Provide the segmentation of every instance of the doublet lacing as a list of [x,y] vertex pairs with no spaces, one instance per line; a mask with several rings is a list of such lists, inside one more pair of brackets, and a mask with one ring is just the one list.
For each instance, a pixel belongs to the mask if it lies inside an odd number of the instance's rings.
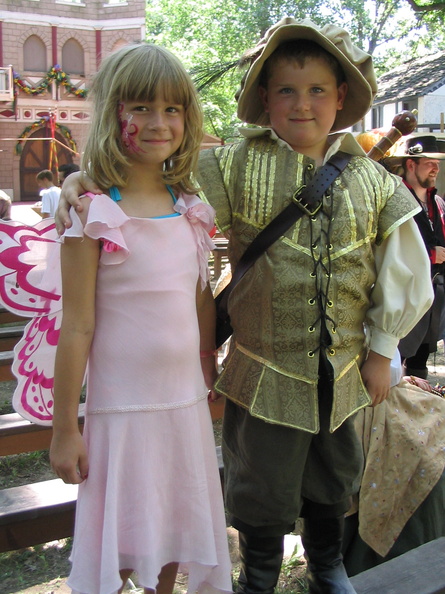
[[[335,333],[335,323],[328,313],[328,309],[333,307],[333,302],[328,298],[331,279],[332,278],[331,265],[331,252],[333,247],[330,242],[332,219],[332,199],[331,192],[329,189],[324,196],[322,208],[315,216],[310,217],[310,237],[311,255],[313,263],[313,268],[309,276],[314,279],[314,296],[308,300],[309,305],[313,306],[318,305],[318,316],[308,329],[310,333],[315,332],[317,323],[320,323],[320,343],[315,349],[308,352],[308,357],[312,358],[322,347],[327,348],[331,345],[331,341],[327,327],[328,322],[332,323],[331,331]],[[327,351],[331,356],[335,354],[335,350],[331,348]],[[326,228],[324,227],[322,218],[325,218],[327,222]],[[315,229],[315,222],[319,223],[319,231]]]

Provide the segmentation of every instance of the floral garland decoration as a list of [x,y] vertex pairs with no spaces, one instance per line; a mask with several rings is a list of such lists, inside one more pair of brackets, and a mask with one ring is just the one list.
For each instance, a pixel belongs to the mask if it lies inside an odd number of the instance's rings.
[[[22,133],[18,138],[23,140],[18,141],[15,147],[15,151],[16,155],[20,155],[23,149],[22,143],[30,134],[32,132],[40,127],[48,125],[49,121],[49,117],[44,117],[39,120],[34,122],[30,125],[25,128]],[[68,142],[70,146],[73,151],[77,152],[77,146],[71,134],[70,130],[66,127],[57,123],[55,125],[56,128]]]
[[48,71],[45,77],[38,86],[34,87],[23,81],[18,73],[14,71],[13,76],[15,85],[21,90],[30,95],[38,95],[45,92],[53,81],[55,81],[57,85],[62,85],[70,93],[80,98],[86,98],[88,93],[88,89],[81,89],[73,85],[69,77],[62,69],[60,65],[56,64]]

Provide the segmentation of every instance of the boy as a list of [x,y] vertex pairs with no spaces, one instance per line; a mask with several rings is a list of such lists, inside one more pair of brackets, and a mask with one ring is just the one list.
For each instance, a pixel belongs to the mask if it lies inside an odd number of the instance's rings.
[[[321,30],[311,22],[285,18],[270,30],[246,59],[249,66],[238,95],[238,115],[245,122],[269,127],[244,130],[245,141],[202,152],[199,168],[200,181],[209,201],[215,206],[220,230],[230,233],[229,253],[232,269],[255,236],[290,202],[295,191],[313,177],[316,168],[339,149],[354,155],[347,168],[324,197],[322,209],[313,217],[305,216],[261,256],[230,295],[229,310],[234,331],[223,372],[216,383],[216,389],[227,396],[223,433],[226,501],[232,524],[239,530],[241,566],[237,592],[246,594],[273,593],[282,563],[284,534],[292,530],[299,514],[304,517],[303,541],[308,561],[309,593],[354,593],[344,570],[340,553],[344,514],[349,508],[351,495],[358,490],[363,458],[351,416],[363,406],[383,401],[389,391],[390,363],[400,337],[409,330],[430,304],[427,277],[417,273],[425,268],[426,253],[412,217],[419,209],[399,180],[368,159],[350,134],[327,138],[329,133],[352,125],[369,110],[376,88],[371,57],[352,45],[346,31],[329,25]],[[71,202],[77,204],[78,185],[69,179]],[[366,320],[371,351],[366,352],[363,326]],[[68,213],[64,209],[60,218],[69,225]]]
[[40,194],[42,202],[41,213],[42,218],[54,217],[60,197],[61,189],[54,185],[53,180],[53,173],[49,170],[42,170],[37,174],[36,179],[38,185],[41,189]]

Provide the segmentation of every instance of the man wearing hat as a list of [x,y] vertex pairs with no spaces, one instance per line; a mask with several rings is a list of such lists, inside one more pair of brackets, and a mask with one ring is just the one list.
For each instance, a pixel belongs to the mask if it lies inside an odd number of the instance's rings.
[[[360,120],[370,108],[377,87],[371,57],[353,44],[347,32],[336,26],[317,27],[314,23],[286,17],[276,24],[241,61],[249,67],[238,92],[238,114],[241,120],[258,127],[242,129],[243,141],[201,152],[198,179],[210,203],[215,207],[220,230],[230,232],[229,253],[232,270],[254,238],[292,201],[292,197],[314,178],[315,170],[340,150],[352,157],[312,214],[307,212],[260,256],[231,293],[228,308],[234,330],[227,359],[214,389],[226,396],[223,430],[223,448],[226,504],[232,525],[239,530],[241,568],[236,592],[244,594],[273,594],[281,569],[284,535],[294,529],[297,517],[304,517],[302,538],[308,563],[307,576],[310,594],[350,594],[355,592],[342,565],[341,546],[345,513],[350,508],[350,496],[359,489],[363,458],[352,417],[360,408],[383,401],[389,391],[390,363],[399,342],[428,308],[432,299],[428,270],[418,276],[417,270],[428,267],[427,255],[413,217],[420,208],[400,180],[367,157],[350,133],[336,133]],[[77,193],[82,193],[73,174],[64,184],[65,193],[78,208]],[[368,326],[369,351],[365,346],[364,323]],[[60,218],[67,223],[69,214],[65,209]]]
[[431,274],[435,295],[435,299],[431,308],[405,338],[401,340],[399,348],[402,356],[405,360],[406,374],[426,379],[428,374],[427,361],[429,354],[436,351],[439,338],[439,324],[444,306],[445,238],[445,203],[436,193],[435,186],[440,166],[440,160],[445,159],[445,152],[441,150],[444,144],[433,135],[424,135],[410,138],[398,149],[394,155],[386,159],[385,163],[391,168],[400,167],[399,172],[408,188],[423,209],[414,217],[420,231],[429,255],[431,266]]

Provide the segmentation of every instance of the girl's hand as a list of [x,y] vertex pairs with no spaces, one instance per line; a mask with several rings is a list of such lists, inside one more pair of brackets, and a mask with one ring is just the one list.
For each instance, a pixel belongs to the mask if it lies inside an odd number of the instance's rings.
[[50,449],[50,462],[53,470],[66,484],[78,484],[82,482],[87,478],[89,469],[87,450],[82,436],[79,432],[72,434],[65,433],[60,435],[54,432]]
[[389,394],[390,384],[390,366],[391,360],[373,351],[369,351],[368,356],[361,369],[361,373],[364,384],[369,393],[372,400],[372,406],[376,406],[385,400]]
[[201,366],[206,386],[209,390],[208,396],[208,400],[212,402],[217,400],[221,395],[213,390],[213,386],[218,376],[217,365],[217,355],[213,356],[201,357]]
[[91,192],[95,194],[101,194],[102,190],[83,172],[75,172],[68,176],[64,182],[55,217],[56,226],[57,232],[61,235],[64,233],[65,229],[71,227],[72,223],[69,213],[70,206],[73,206],[77,212],[82,212],[83,207],[78,197],[87,192]]

